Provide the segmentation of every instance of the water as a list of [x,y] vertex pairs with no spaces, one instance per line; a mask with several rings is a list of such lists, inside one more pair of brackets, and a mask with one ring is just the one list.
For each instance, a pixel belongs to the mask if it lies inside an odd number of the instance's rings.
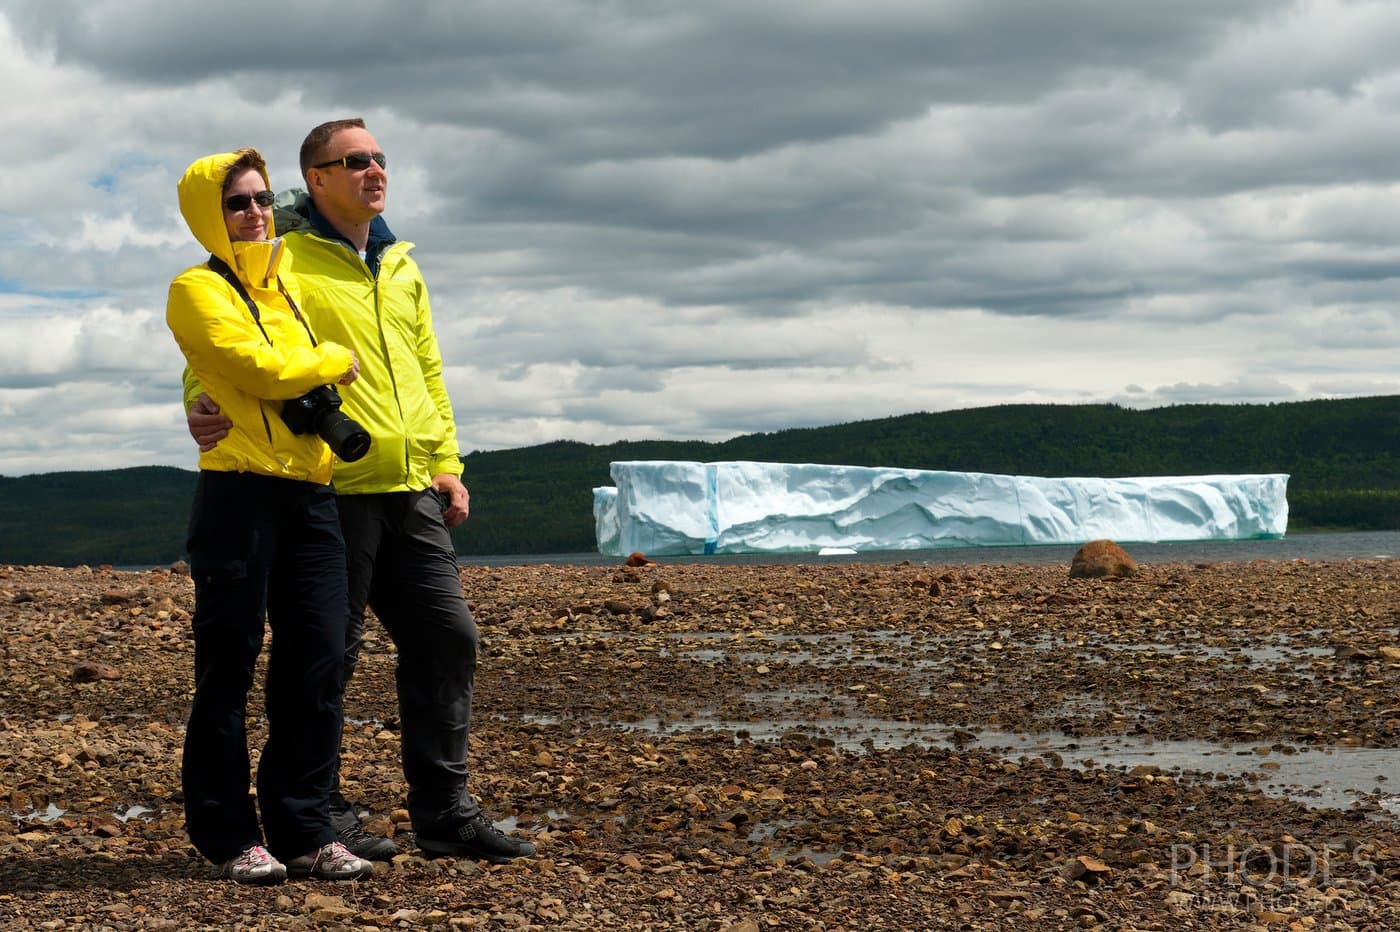
[[[1157,543],[1124,543],[1124,547],[1138,563],[1248,562],[1253,560],[1286,561],[1290,560],[1329,561],[1352,559],[1400,559],[1400,531],[1371,531],[1367,532],[1299,533],[1276,539]],[[819,555],[814,553],[782,554],[689,555],[657,557],[658,561],[669,564],[721,565],[788,564],[848,564],[853,563],[943,565],[1069,564],[1079,544],[1037,546],[952,548],[933,550],[880,551],[855,554]],[[459,563],[470,566],[555,565],[612,566],[622,562],[620,557],[591,553],[564,554],[459,556]]]
[[[1295,560],[1400,559],[1400,531],[1293,533],[1284,538],[1263,540],[1145,543],[1122,542],[1125,549],[1139,563],[1247,562],[1254,560],[1282,561]],[[658,556],[660,563],[705,565],[878,564],[958,565],[1069,564],[1079,544],[1061,545],[951,548],[822,555],[815,553],[699,555]],[[570,553],[483,555],[457,555],[462,566],[496,567],[546,565],[581,566],[617,566],[623,558],[591,552]],[[166,564],[116,565],[116,570],[138,572],[167,568]]]
[[[1146,765],[1170,774],[1241,779],[1268,795],[1286,798],[1316,808],[1346,809],[1358,805],[1370,806],[1382,818],[1400,818],[1400,794],[1387,784],[1391,774],[1400,773],[1400,749],[1321,746],[1263,746],[1122,736],[1074,737],[1051,733],[1024,733],[932,723],[898,722],[853,712],[821,718],[775,714],[756,720],[726,720],[710,709],[687,714],[683,722],[653,714],[630,722],[607,722],[609,726],[663,736],[708,731],[728,732],[738,739],[773,742],[792,732],[830,739],[835,746],[850,750],[902,748],[908,745],[951,749],[980,748],[1013,762],[1039,757],[1056,766],[1130,768]],[[527,720],[546,725],[558,724],[557,718],[535,715]]]
[[[16,821],[27,824],[40,823],[45,824],[52,823],[67,815],[69,811],[50,802],[44,811],[32,810],[25,812],[15,812],[11,814]],[[132,819],[147,821],[151,817],[159,814],[157,810],[138,805],[119,804],[113,814],[114,818],[121,823],[125,823]]]

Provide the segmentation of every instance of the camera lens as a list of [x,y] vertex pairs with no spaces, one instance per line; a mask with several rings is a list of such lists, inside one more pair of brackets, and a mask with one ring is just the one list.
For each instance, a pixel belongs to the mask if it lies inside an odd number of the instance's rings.
[[356,422],[337,411],[329,411],[323,417],[318,432],[321,437],[342,461],[351,462],[357,461],[365,456],[371,445],[370,435]]
[[371,446],[371,437],[363,427],[340,411],[341,400],[338,393],[331,386],[320,386],[297,398],[286,401],[282,409],[282,419],[294,434],[316,433],[342,461],[353,462],[364,457]]

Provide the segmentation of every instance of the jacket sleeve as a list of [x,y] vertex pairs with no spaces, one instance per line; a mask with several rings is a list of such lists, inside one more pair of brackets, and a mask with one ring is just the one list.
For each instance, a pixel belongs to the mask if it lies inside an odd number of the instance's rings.
[[442,359],[432,323],[430,304],[426,286],[419,273],[417,277],[418,329],[416,350],[426,388],[444,426],[444,434],[439,445],[432,453],[432,475],[445,473],[461,477],[464,471],[457,440],[453,410],[442,376]]
[[204,386],[193,370],[187,363],[182,375],[183,393],[183,402],[184,410],[187,416],[197,401],[200,394],[204,392]]
[[[317,386],[336,382],[351,366],[351,352],[339,344],[323,342],[316,346],[275,346],[269,343],[253,320],[241,298],[220,279],[205,283],[197,273],[178,276],[171,286],[167,306],[167,323],[194,373],[215,372],[238,389],[261,399],[280,400],[297,397]],[[185,379],[186,405],[192,403],[190,378]]]

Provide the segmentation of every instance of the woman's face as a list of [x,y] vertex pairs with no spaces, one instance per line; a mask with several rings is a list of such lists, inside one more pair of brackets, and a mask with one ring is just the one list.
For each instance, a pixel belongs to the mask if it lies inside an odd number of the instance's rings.
[[[231,241],[258,241],[266,239],[267,231],[272,208],[270,203],[266,206],[259,205],[253,197],[266,191],[262,176],[256,169],[244,169],[234,178],[223,193],[223,214],[229,236]],[[247,200],[247,207],[237,210],[231,210],[229,204],[230,199]]]

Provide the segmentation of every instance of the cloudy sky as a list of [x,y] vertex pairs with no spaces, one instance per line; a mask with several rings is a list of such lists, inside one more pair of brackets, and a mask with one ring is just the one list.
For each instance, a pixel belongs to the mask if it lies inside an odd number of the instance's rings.
[[479,0],[245,2],[217,9],[178,0],[7,0],[0,10],[0,135],[6,140],[0,238],[0,475],[149,464],[195,465],[178,402],[181,359],[162,321],[168,280],[202,256],[178,214],[174,185],[187,164],[201,155],[252,144],[269,156],[276,188],[297,185],[296,152],[305,131],[323,120],[361,114],[390,158],[389,224],[415,251],[429,284],[464,452],[560,440],[693,439],[1011,402],[1257,402],[1400,393],[1400,3],[1182,0],[1166,4],[1095,0]]

